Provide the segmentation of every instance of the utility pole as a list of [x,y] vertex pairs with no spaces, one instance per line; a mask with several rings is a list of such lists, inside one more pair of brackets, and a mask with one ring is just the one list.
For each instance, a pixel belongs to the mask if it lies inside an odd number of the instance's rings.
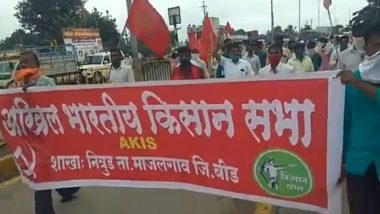
[[274,40],[274,11],[273,4],[273,0],[271,0],[271,38],[273,42]]
[[318,27],[320,27],[320,14],[321,10],[320,12],[321,7],[321,3],[320,0],[318,0]]
[[[138,50],[137,41],[135,37],[131,34],[130,35],[130,39],[133,58],[136,59],[138,58]],[[128,12],[128,15],[130,15],[131,10],[132,0],[126,0]]]
[[299,31],[301,31],[301,0],[299,0]]
[[349,21],[351,21],[351,7],[349,10]]
[[205,2],[206,1],[202,1],[202,6],[201,7],[203,11],[204,17],[208,16],[207,15],[207,7],[208,7]]

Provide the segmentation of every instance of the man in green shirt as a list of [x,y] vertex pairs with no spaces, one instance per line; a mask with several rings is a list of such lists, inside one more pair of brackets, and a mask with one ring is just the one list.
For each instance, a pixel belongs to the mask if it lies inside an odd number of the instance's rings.
[[368,58],[359,66],[359,70],[353,72],[347,70],[340,72],[341,82],[347,85],[346,90],[346,97],[344,127],[344,137],[343,166],[342,175],[338,182],[341,183],[346,176],[347,184],[348,198],[351,214],[380,214],[380,133],[379,129],[380,125],[380,1],[376,0],[368,0],[374,2],[357,14],[352,23],[353,29],[353,35],[357,37],[363,36],[365,41],[365,52]]

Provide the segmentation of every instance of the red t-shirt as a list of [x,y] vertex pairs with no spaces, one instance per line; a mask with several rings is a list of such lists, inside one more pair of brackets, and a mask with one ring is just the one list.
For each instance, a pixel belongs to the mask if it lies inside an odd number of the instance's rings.
[[186,70],[180,66],[176,66],[173,71],[173,74],[171,80],[181,80],[200,79],[204,79],[204,74],[201,68],[195,65],[191,64],[191,66],[186,68]]

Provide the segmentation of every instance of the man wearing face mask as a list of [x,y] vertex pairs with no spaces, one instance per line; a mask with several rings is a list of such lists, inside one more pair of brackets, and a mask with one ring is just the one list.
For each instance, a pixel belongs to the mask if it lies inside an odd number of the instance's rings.
[[292,66],[294,69],[296,73],[314,72],[314,68],[312,60],[307,56],[305,54],[305,45],[302,43],[298,43],[295,47],[294,52],[294,56],[293,58],[289,60],[288,65]]
[[251,66],[248,61],[241,59],[241,56],[239,44],[234,42],[230,42],[232,43],[227,43],[226,47],[226,51],[229,57],[229,58],[219,55],[214,53],[215,58],[220,62],[220,66],[223,68],[224,74],[224,78],[230,79],[243,78],[249,77],[254,75],[254,73]]
[[198,63],[202,70],[204,74],[204,76],[207,80],[208,79],[210,78],[210,74],[207,68],[207,66],[206,62],[201,59],[200,58],[199,50],[195,49],[191,50],[192,52],[191,56],[191,60],[196,61],[194,62]]
[[[54,80],[50,78],[43,75],[40,69],[40,63],[37,55],[34,52],[28,51],[21,54],[21,59],[18,68],[13,77],[13,81],[17,87],[22,87],[23,90],[26,91],[28,87],[52,87],[56,85]],[[52,194],[51,190],[40,190],[34,192],[35,208],[35,214],[55,214],[53,203]],[[75,194],[79,191],[80,188],[64,188],[62,189],[58,189],[56,190],[62,198],[60,202],[65,203],[71,201],[75,198]]]
[[370,4],[358,13],[351,22],[353,35],[356,37],[364,37],[364,50],[367,57],[364,62],[360,64],[359,69],[353,72],[350,70],[344,70],[339,73],[342,83],[346,85],[344,121],[343,155],[342,166],[342,172],[338,184],[341,184],[346,177],[347,182],[348,202],[349,202],[351,214],[376,214],[380,213],[380,145],[379,141],[380,137],[379,127],[380,121],[380,0],[370,0]]
[[[218,48],[214,50],[218,52],[217,53],[213,53],[213,57],[217,60],[216,61],[220,62],[220,56],[224,56],[225,58],[229,58],[229,55],[227,53],[227,49],[226,51],[227,44],[232,43],[232,40],[228,38],[223,41],[223,45],[220,49]],[[225,76],[223,68],[219,62],[216,72],[216,78],[224,78]]]
[[321,66],[319,69],[319,71],[328,71],[329,69],[330,54],[329,53],[328,42],[326,38],[319,38],[317,43],[316,50],[319,55],[320,53],[321,59]]
[[347,36],[342,36],[339,41],[339,47],[336,47],[332,53],[330,57],[330,69],[333,70],[337,69],[338,67],[338,63],[340,54],[348,48],[349,41],[349,37]]
[[352,70],[356,70],[359,68],[359,64],[363,62],[365,57],[364,48],[363,50],[364,42],[363,38],[359,38],[353,37],[354,41],[353,46],[347,49],[340,53],[338,61],[338,69]]
[[260,67],[262,68],[266,66],[267,55],[266,54],[263,49],[264,49],[263,46],[263,42],[261,41],[254,41],[252,45],[254,52],[255,55],[259,57],[260,61]]
[[277,44],[274,44],[269,47],[268,52],[268,59],[269,63],[266,67],[262,68],[259,72],[259,76],[264,76],[277,74],[284,75],[294,74],[294,69],[290,66],[286,64],[281,62],[281,60],[283,56],[283,47]]
[[252,44],[250,43],[248,44],[247,45],[247,56],[243,58],[245,60],[249,62],[252,68],[253,72],[257,75],[260,69],[261,69],[261,65],[260,60],[258,56],[254,54],[254,49]]
[[313,41],[312,41],[307,44],[307,56],[311,58],[314,67],[314,71],[318,71],[320,68],[322,64],[322,58],[320,54],[316,51],[316,47],[317,43]]
[[173,71],[172,80],[180,80],[199,79],[204,79],[204,73],[202,69],[198,63],[192,60],[191,59],[191,51],[189,47],[185,46],[177,49],[179,61],[180,63],[175,67]]
[[[283,55],[281,61],[282,63],[286,63],[292,58],[293,54],[292,50],[289,49],[289,48],[285,47],[284,46],[284,36],[280,35],[281,36],[277,36],[274,40],[274,43],[281,46],[283,50]],[[292,42],[291,41],[291,45],[292,46]],[[290,48],[293,48],[291,46]]]

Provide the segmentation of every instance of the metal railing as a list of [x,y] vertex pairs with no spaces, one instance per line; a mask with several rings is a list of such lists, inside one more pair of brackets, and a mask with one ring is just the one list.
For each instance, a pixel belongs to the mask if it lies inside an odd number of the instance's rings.
[[160,61],[146,62],[142,64],[140,70],[136,72],[141,72],[142,77],[141,81],[161,81],[170,80],[172,75],[172,71],[170,62],[166,60],[164,60]]

